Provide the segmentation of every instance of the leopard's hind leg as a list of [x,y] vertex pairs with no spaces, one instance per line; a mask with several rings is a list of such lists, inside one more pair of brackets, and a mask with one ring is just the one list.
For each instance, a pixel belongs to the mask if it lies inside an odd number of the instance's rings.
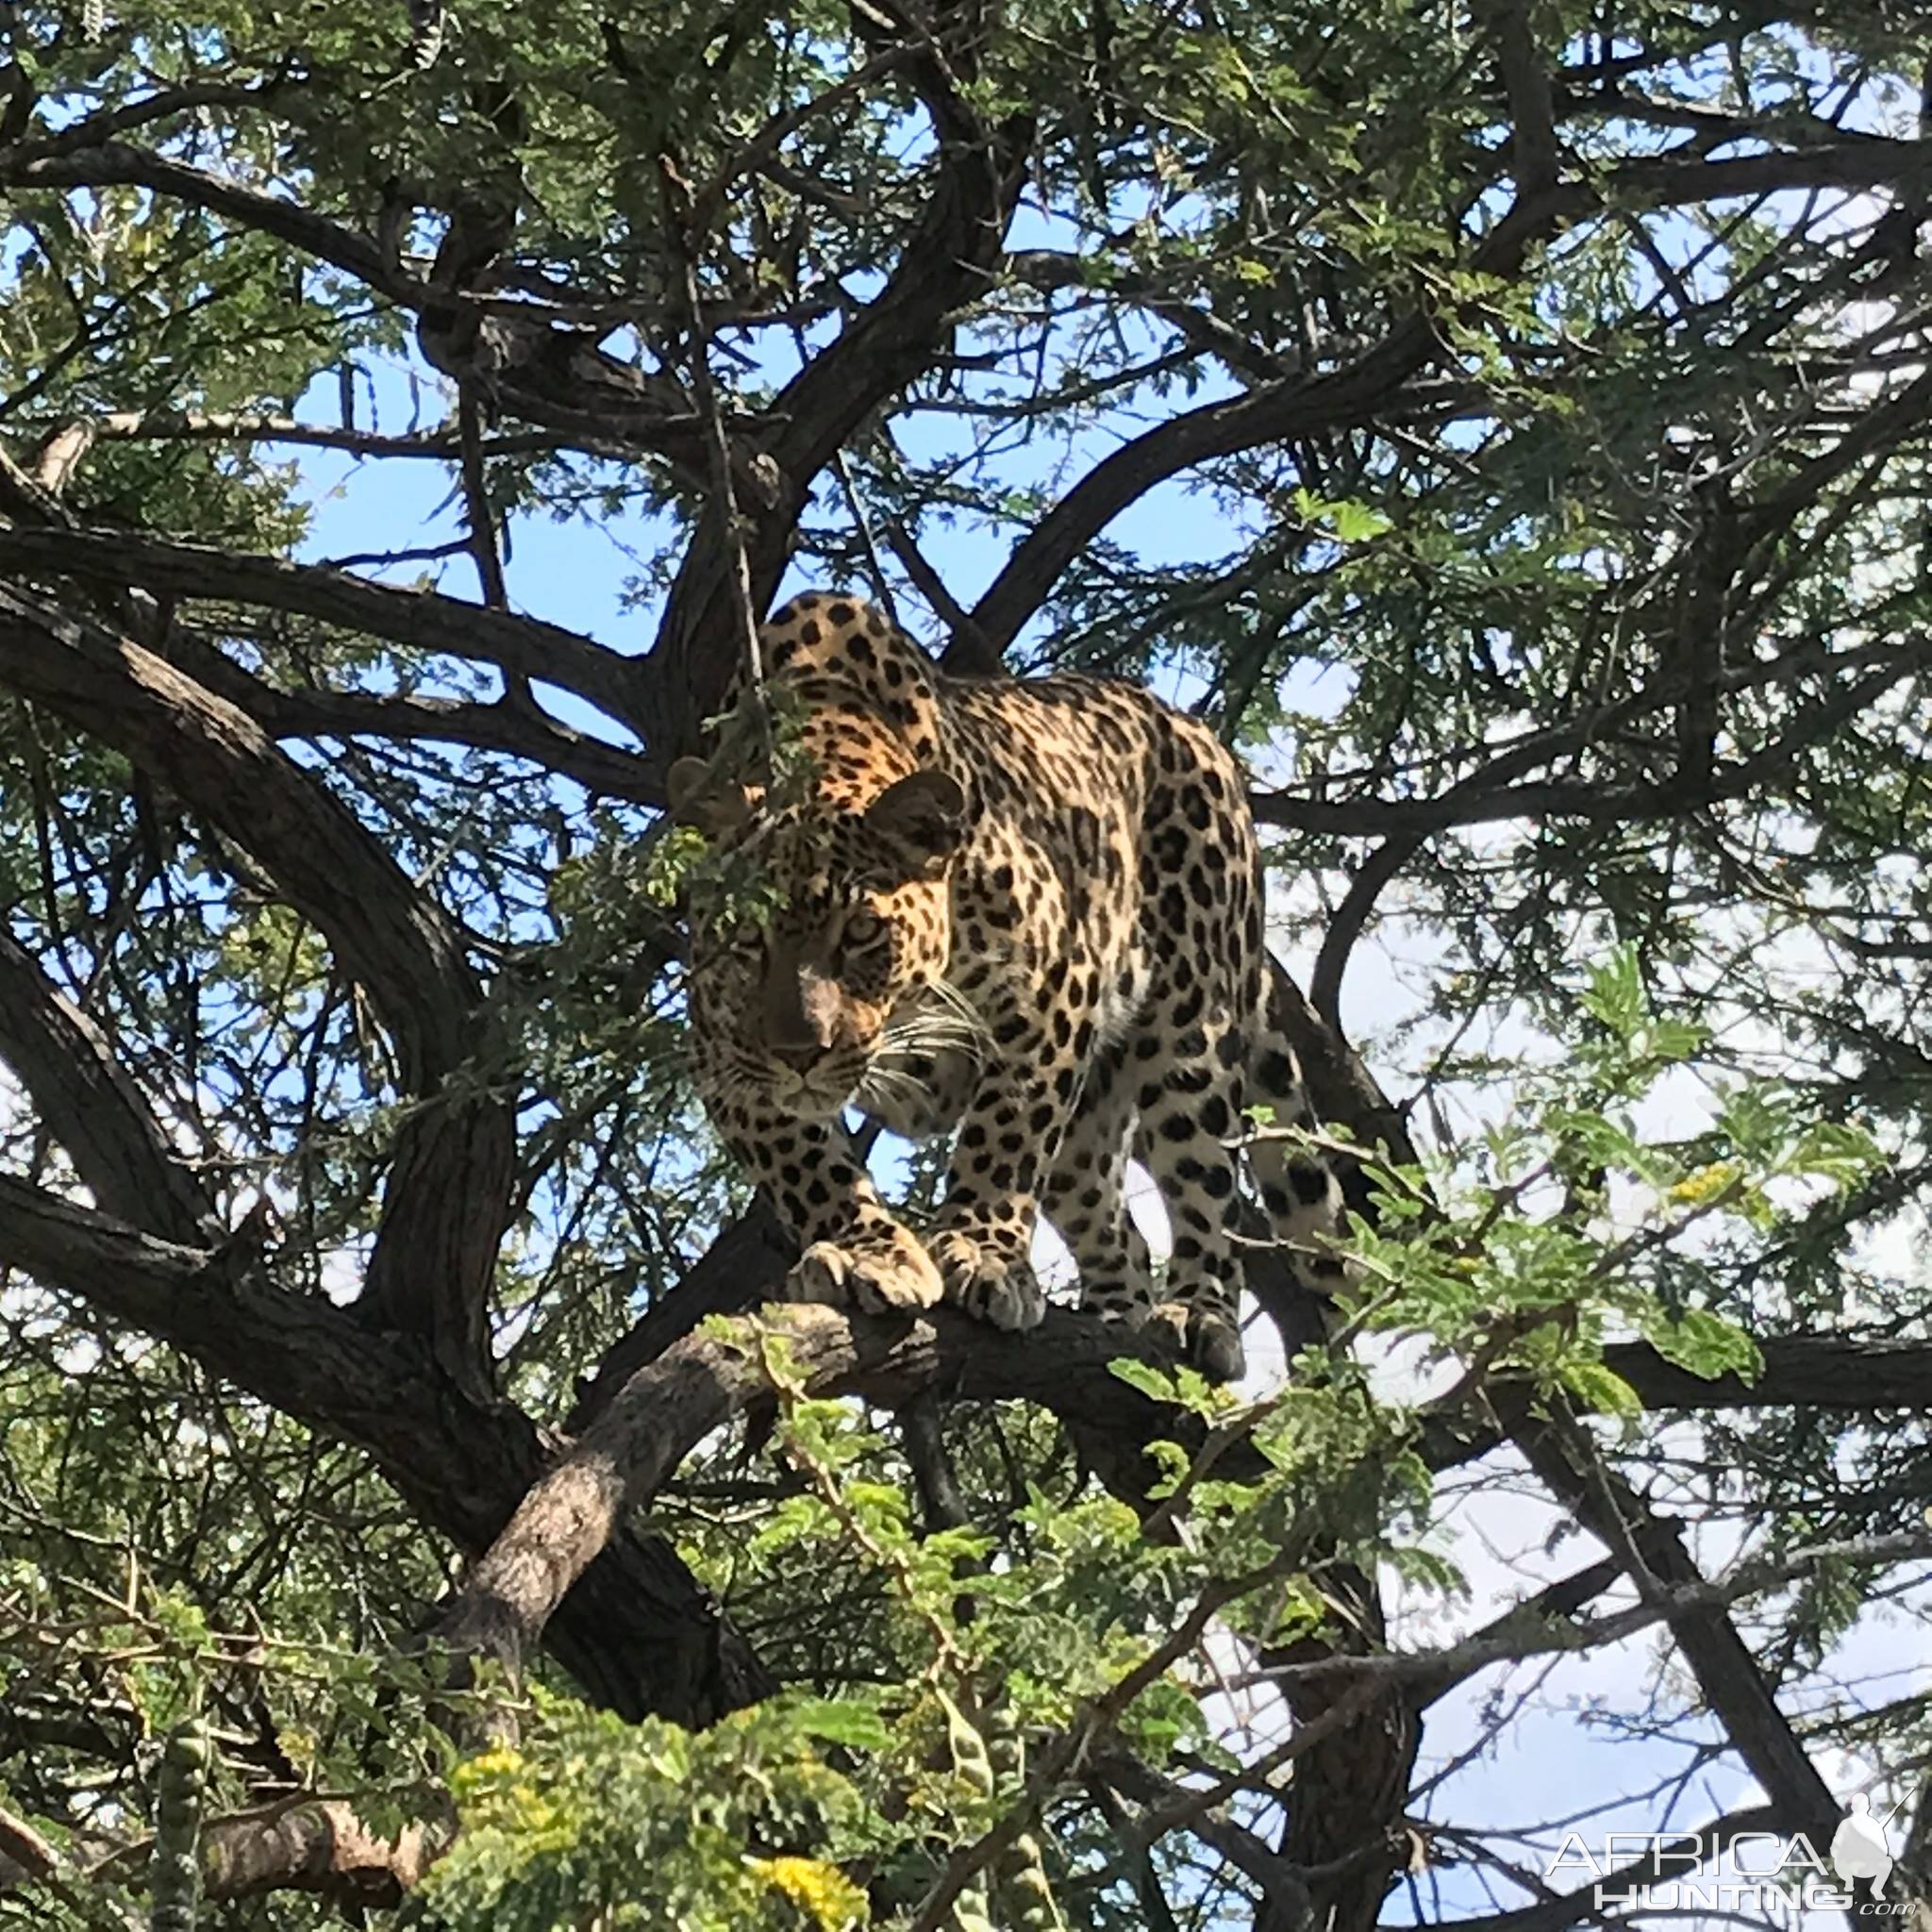
[[1250,1141],[1249,1158],[1274,1239],[1286,1246],[1291,1268],[1300,1287],[1325,1300],[1351,1278],[1348,1264],[1329,1247],[1346,1222],[1343,1191],[1333,1163],[1318,1150],[1293,1137],[1316,1124],[1293,1047],[1276,1024],[1266,1025],[1247,1072],[1244,1106],[1251,1109],[1266,1108],[1270,1118]]
[[1124,1189],[1134,1127],[1133,1085],[1124,1069],[1123,1051],[1105,1047],[1091,1069],[1042,1195],[1042,1210],[1078,1264],[1082,1309],[1138,1326],[1146,1320],[1154,1306],[1152,1269],[1147,1244],[1126,1207]]
[[1198,969],[1184,954],[1162,963],[1127,1069],[1140,1123],[1135,1146],[1158,1186],[1173,1236],[1163,1300],[1154,1314],[1176,1331],[1191,1359],[1213,1380],[1237,1380],[1245,1367],[1239,1328],[1241,1261],[1238,1173],[1243,1068],[1251,1044],[1246,1006],[1229,984],[1238,970],[1214,960]]

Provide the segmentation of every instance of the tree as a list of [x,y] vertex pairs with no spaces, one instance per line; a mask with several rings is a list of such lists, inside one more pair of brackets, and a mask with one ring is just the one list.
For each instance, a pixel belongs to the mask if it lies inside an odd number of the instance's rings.
[[[1525,1733],[1541,1670],[1655,1641],[1659,1675],[1594,1715],[1658,1793],[1635,1829],[1832,1838],[1852,1776],[1909,1802],[1927,1755],[1925,1690],[1870,1665],[1874,1617],[1920,1633],[1932,1350],[1923,1316],[1928,1072],[1927,181],[1923,22],[1905,0],[1257,5],[851,0],[848,8],[267,8],[9,9],[0,163],[8,228],[0,353],[0,1924],[1025,1924],[1358,1928],[1416,1919],[1541,1932],[1608,1915],[1557,1840],[1625,1814],[1483,1805],[1481,1761]],[[713,1155],[678,1069],[677,855],[658,808],[781,579],[865,589],[966,672],[1105,667],[1194,704],[1251,758],[1321,1111],[1357,1154],[1361,1290],[1324,1318],[1256,1257],[1251,1286],[1289,1371],[1241,1403],[1063,1310],[1035,1338],[757,1308],[787,1257]],[[1464,1593],[1457,1511],[1510,1485],[1563,1561],[1489,1606]],[[1902,1825],[1898,1897],[1929,1869]]]

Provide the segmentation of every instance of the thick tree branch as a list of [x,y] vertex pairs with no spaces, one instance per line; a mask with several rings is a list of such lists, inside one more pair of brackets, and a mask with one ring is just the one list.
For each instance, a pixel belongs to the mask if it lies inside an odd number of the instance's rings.
[[1489,27],[1496,47],[1497,60],[1513,120],[1510,160],[1519,194],[1541,194],[1556,185],[1559,156],[1555,125],[1552,88],[1530,25],[1527,0],[1485,0],[1476,16]]
[[1160,1775],[1125,1752],[1112,1752],[1100,1758],[1095,1774],[1145,1809],[1134,1824],[1139,1838],[1149,1843],[1170,1830],[1186,1829],[1225,1857],[1260,1888],[1264,1902],[1287,1913],[1291,1923],[1306,1923],[1310,1907],[1306,1874],[1257,1834],[1224,1815],[1219,1799],[1207,1803],[1203,1793]]
[[210,1821],[203,1831],[203,1894],[211,1901],[235,1902],[287,1890],[313,1893],[341,1905],[377,1909],[392,1907],[418,1885],[441,1848],[439,1833],[420,1824],[406,1825],[393,1839],[381,1837],[363,1823],[347,1801],[317,1799],[280,1808],[268,1817],[237,1816]]
[[[1296,372],[1283,357],[1257,345],[1224,319],[1145,276],[1116,271],[1108,276],[1104,292],[1113,299],[1128,301],[1169,323],[1199,352],[1214,357],[1250,383],[1278,383]],[[1093,291],[1094,258],[1070,250],[1031,249],[1011,251],[1001,267],[1004,277],[1048,294],[1067,290]]]
[[[1668,1361],[1647,1342],[1614,1343],[1604,1351],[1604,1364],[1624,1380],[1649,1409],[1690,1413],[1785,1407],[1824,1410],[1844,1415],[1932,1410],[1932,1344],[1816,1334],[1765,1337],[1759,1343],[1763,1368],[1754,1381],[1730,1373],[1707,1379]],[[1432,1468],[1441,1470],[1473,1462],[1501,1445],[1514,1430],[1530,1425],[1537,1398],[1529,1386],[1504,1375],[1491,1381],[1484,1391],[1485,1415],[1475,1418],[1464,1407],[1424,1409],[1421,1452]]]
[[108,1932],[139,1932],[135,1921],[119,1907],[90,1897],[80,1882],[67,1872],[58,1853],[47,1840],[24,1820],[0,1807],[0,1896],[25,1885],[37,1885],[67,1908],[75,1923]]
[[[774,467],[771,501],[748,521],[747,553],[753,602],[762,611],[788,560],[790,539],[814,480],[878,407],[928,369],[949,320],[991,287],[1021,187],[1033,127],[1024,119],[945,143],[924,214],[880,294],[857,314],[837,340],[812,358],[771,404],[769,450]],[[650,713],[669,751],[691,748],[700,721],[716,709],[736,661],[730,644],[725,548],[714,508],[696,531],[677,576],[647,670]]]
[[393,1367],[380,1369],[376,1344],[347,1313],[324,1301],[251,1291],[238,1282],[256,1264],[254,1255],[225,1256],[211,1247],[161,1239],[116,1218],[77,1205],[0,1173],[0,1261],[194,1356],[211,1369],[290,1412],[344,1426],[371,1404],[391,1404],[411,1368],[406,1349],[397,1349]]
[[690,216],[690,232],[700,240],[708,234],[725,205],[726,196],[737,182],[775,158],[785,142],[817,117],[875,92],[879,82],[912,60],[917,49],[903,42],[884,48],[820,92],[769,118],[757,131],[741,141],[723,157],[711,175],[694,192]]
[[1647,1507],[1632,1488],[1600,1463],[1584,1460],[1591,1453],[1582,1431],[1561,1424],[1537,1424],[1517,1431],[1516,1441],[1547,1489],[1616,1556],[1624,1556],[1641,1597],[1668,1607],[1672,1634],[1713,1711],[1788,1829],[1807,1831],[1814,1844],[1824,1845],[1843,1813],[1790,1727],[1756,1659],[1720,1603],[1676,1609],[1687,1594],[1708,1589],[1675,1524]]
[[607,1354],[592,1375],[581,1385],[566,1430],[579,1436],[640,1371],[714,1314],[737,1314],[773,1298],[796,1252],[762,1195],[723,1230],[670,1292],[660,1297]]
[[347,974],[365,986],[394,1039],[404,1087],[419,1103],[400,1124],[362,1310],[372,1324],[427,1334],[454,1374],[481,1394],[491,1381],[485,1322],[498,1242],[507,1215],[513,1153],[509,1110],[483,1083],[493,1039],[480,987],[451,922],[404,874],[387,851],[316,778],[288,758],[252,718],[151,651],[15,590],[0,587],[0,637],[8,645],[0,679],[117,747],[249,854],[299,910],[328,937]]
[[[194,654],[192,666],[204,683],[248,712],[269,733],[279,740],[370,738],[396,741],[425,741],[457,744],[526,760],[575,781],[590,793],[652,806],[663,805],[663,790],[653,767],[638,755],[609,744],[516,704],[307,689],[291,691],[271,686],[209,647],[208,658],[219,658],[219,667]],[[187,661],[191,655],[176,638],[176,654]]]
[[[127,754],[247,852],[335,945],[347,971],[368,988],[395,1037],[410,1088],[422,1091],[466,1058],[472,1045],[462,1017],[480,993],[453,925],[407,878],[384,846],[308,773],[285,758],[251,718],[157,654],[27,593],[0,586],[0,632],[8,642],[0,680]],[[6,531],[0,542],[28,534]]]
[[[462,439],[457,428],[396,435],[302,421],[283,416],[216,411],[128,410],[68,420],[107,441],[266,442],[325,449],[360,457],[458,461],[462,454]],[[481,439],[481,453],[487,457],[542,454],[561,447],[587,448],[582,441],[547,430],[503,431]],[[635,455],[634,446],[614,441],[591,452],[626,459]]]
[[1846,1413],[1880,1413],[1890,1408],[1932,1409],[1932,1344],[1816,1334],[1771,1336],[1758,1342],[1764,1366],[1754,1381],[1730,1373],[1707,1379],[1666,1360],[1644,1343],[1613,1344],[1604,1352],[1605,1365],[1632,1383],[1648,1407],[1710,1410],[1785,1406]]
[[1019,544],[971,614],[976,630],[993,651],[1004,652],[1074,558],[1122,512],[1165,479],[1208,460],[1257,445],[1367,425],[1396,403],[1405,383],[1426,365],[1437,348],[1434,329],[1418,316],[1399,325],[1379,347],[1336,374],[1280,383],[1184,412],[1123,445],[1088,473]]
[[1652,1885],[1666,1885],[1683,1878],[1686,1860],[1750,1835],[1779,1830],[1782,1821],[1774,1807],[1752,1807],[1718,1816],[1699,1829],[1661,1842],[1637,1857],[1605,1871],[1597,1884],[1560,1893],[1553,1892],[1534,1904],[1477,1917],[1457,1919],[1446,1924],[1443,1932],[1566,1932],[1566,1927],[1585,1923],[1603,1924],[1606,1916],[1593,1896],[1598,1889],[1618,1895]]
[[[1250,803],[1259,823],[1339,837],[1392,837],[1407,833],[1431,834],[1469,824],[1553,815],[1591,819],[1674,815],[1686,807],[1683,789],[1665,786],[1621,786],[1539,780],[1519,786],[1507,782],[1510,772],[1556,762],[1612,740],[1635,722],[1667,709],[1678,701],[1675,690],[1648,685],[1624,698],[1542,727],[1514,744],[1470,749],[1468,758],[1480,762],[1466,778],[1432,797],[1309,797],[1288,791],[1253,794]],[[1932,634],[1907,633],[1837,650],[1808,641],[1770,658],[1726,667],[1715,680],[1720,695],[1785,688],[1793,703],[1807,702],[1797,690],[1805,681],[1895,664],[1902,675],[1932,662]],[[1498,763],[1526,749],[1533,754],[1530,765]],[[1329,786],[1342,788],[1352,780],[1347,773],[1330,775]]]
[[[1586,788],[1563,783],[1514,785],[1516,775],[1546,761],[1551,747],[1541,736],[1498,757],[1444,794],[1439,805],[1450,816],[1479,802],[1485,814],[1507,797],[1531,817],[1564,816],[1567,806],[1585,818],[1640,819],[1676,816],[1731,800],[1749,798],[1790,774],[1803,752],[1832,734],[1902,679],[1912,675],[1932,656],[1932,634],[1910,638],[1872,671],[1815,700],[1796,716],[1782,734],[1748,757],[1709,772],[1648,786],[1598,788],[1591,803]],[[1340,1002],[1342,978],[1352,952],[1388,885],[1426,841],[1426,832],[1410,831],[1390,837],[1364,859],[1330,920],[1310,979],[1309,999],[1327,1024],[1341,1033]]]
[[[565,1591],[600,1549],[625,1508],[655,1491],[698,1441],[770,1389],[765,1368],[748,1330],[736,1336],[689,1335],[636,1373],[596,1413],[565,1457],[525,1496],[509,1526],[448,1604],[439,1633],[454,1647],[520,1669]],[[857,1393],[892,1407],[931,1389],[950,1399],[1027,1399],[1041,1403],[1072,1424],[1139,1441],[1187,1434],[1187,1422],[1120,1383],[1107,1366],[1117,1357],[1162,1358],[1127,1334],[1071,1312],[1052,1310],[1043,1326],[1025,1335],[1005,1335],[947,1309],[931,1309],[915,1322],[853,1317],[817,1306],[781,1306],[762,1309],[759,1319],[783,1340],[791,1362],[816,1393]]]
[[86,115],[58,129],[24,139],[11,151],[22,163],[55,159],[106,145],[136,128],[182,115],[201,113],[214,108],[239,108],[271,103],[276,94],[304,83],[294,75],[277,73],[254,83],[208,81],[158,90],[124,106]]
[[[613,1395],[607,1380],[578,1407],[587,1422],[567,1456],[525,1496],[509,1526],[447,1607],[441,1632],[457,1648],[489,1655],[516,1669],[538,1641],[556,1604],[627,1508],[655,1491],[695,1442],[768,1391],[765,1371],[747,1333],[730,1339],[689,1333],[638,1369]],[[781,1306],[760,1311],[815,1393],[854,1393],[892,1407],[931,1391],[946,1400],[1030,1399],[1094,1437],[1135,1451],[1155,1438],[1186,1441],[1198,1434],[1187,1418],[1127,1389],[1108,1368],[1115,1358],[1165,1359],[1152,1344],[1069,1310],[1051,1309],[1044,1326],[1025,1336],[1007,1336],[942,1308],[910,1322],[856,1317],[822,1307]],[[1770,1407],[1834,1389],[1849,1407],[1858,1374],[1853,1347],[1826,1338],[1815,1363],[1797,1348],[1779,1348],[1754,1399]],[[1648,1349],[1619,1351],[1618,1366],[1641,1390],[1649,1366],[1684,1407],[1701,1407],[1701,1390],[1727,1407],[1737,1392],[1721,1383],[1690,1383]],[[1907,1373],[1926,1378],[1917,1400],[1932,1404],[1932,1345],[1890,1365],[1869,1406],[1885,1407]],[[1469,1458],[1468,1439],[1445,1418],[1424,1434],[1424,1451],[1438,1466]],[[1232,1479],[1254,1478],[1265,1468],[1252,1449],[1237,1443],[1218,1460],[1217,1471]]]
[[108,1041],[95,1023],[58,991],[25,948],[0,929],[0,1059],[11,1068],[48,1130],[67,1152],[80,1179],[105,1212],[185,1246],[206,1245],[223,1235],[212,1200],[189,1169],[179,1159],[142,1093],[114,1058]]
[[1687,158],[1672,154],[1628,161],[1607,172],[1600,181],[1600,203],[1624,208],[1676,207],[1824,189],[1866,190],[1886,186],[1908,188],[1932,177],[1932,141],[1842,136],[1835,142],[1721,159]]
[[288,199],[252,190],[120,140],[109,140],[64,152],[0,148],[0,183],[18,190],[60,190],[122,186],[139,187],[203,209],[241,226],[267,234],[317,261],[331,264],[391,299],[413,305],[425,298],[425,286],[417,277],[391,265],[374,242],[357,231]]
[[0,529],[0,568],[18,574],[64,576],[117,585],[135,584],[175,598],[235,602],[301,614],[411,647],[492,663],[507,673],[568,689],[636,729],[635,662],[578,634],[537,619],[489,609],[433,593],[376,584],[340,570],[121,532],[16,528]]
[[1763,502],[1750,506],[1743,513],[1742,548],[1757,552],[1780,536],[1835,483],[1871,457],[1885,454],[1915,432],[1925,429],[1932,415],[1932,370],[1901,388],[1882,394],[1826,449],[1802,465],[1792,476]]

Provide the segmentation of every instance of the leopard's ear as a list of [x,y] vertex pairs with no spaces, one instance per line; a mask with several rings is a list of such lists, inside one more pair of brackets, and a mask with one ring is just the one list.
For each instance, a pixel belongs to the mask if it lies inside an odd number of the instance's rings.
[[972,823],[967,795],[959,781],[942,771],[923,768],[898,780],[874,799],[864,813],[867,827],[903,856],[908,878],[937,878],[964,841]]
[[749,818],[754,803],[752,791],[742,785],[720,778],[704,759],[688,756],[675,761],[667,776],[667,797],[673,819],[715,838],[736,829]]

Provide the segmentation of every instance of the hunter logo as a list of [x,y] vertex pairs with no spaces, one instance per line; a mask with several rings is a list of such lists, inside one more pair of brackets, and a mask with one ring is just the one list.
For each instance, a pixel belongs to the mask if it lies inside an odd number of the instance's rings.
[[1830,1841],[1827,1859],[1804,1833],[1786,1836],[1761,1831],[1675,1834],[1611,1833],[1594,1849],[1578,1833],[1569,1833],[1542,1874],[1551,1882],[1584,1880],[1598,1909],[1737,1912],[1785,1919],[1805,1911],[1852,1912],[1860,1917],[1902,1916],[1907,1905],[1885,1895],[1893,1862],[1887,1828],[1898,1807],[1880,1820],[1871,1815],[1868,1797],[1857,1793]]
[[1852,1798],[1850,1810],[1835,1831],[1830,1849],[1831,1865],[1842,1883],[1849,1888],[1861,1879],[1870,1880],[1874,1896],[1882,1901],[1892,1860],[1887,1828],[1898,1806],[1881,1821],[1870,1816],[1868,1796],[1860,1791]]

